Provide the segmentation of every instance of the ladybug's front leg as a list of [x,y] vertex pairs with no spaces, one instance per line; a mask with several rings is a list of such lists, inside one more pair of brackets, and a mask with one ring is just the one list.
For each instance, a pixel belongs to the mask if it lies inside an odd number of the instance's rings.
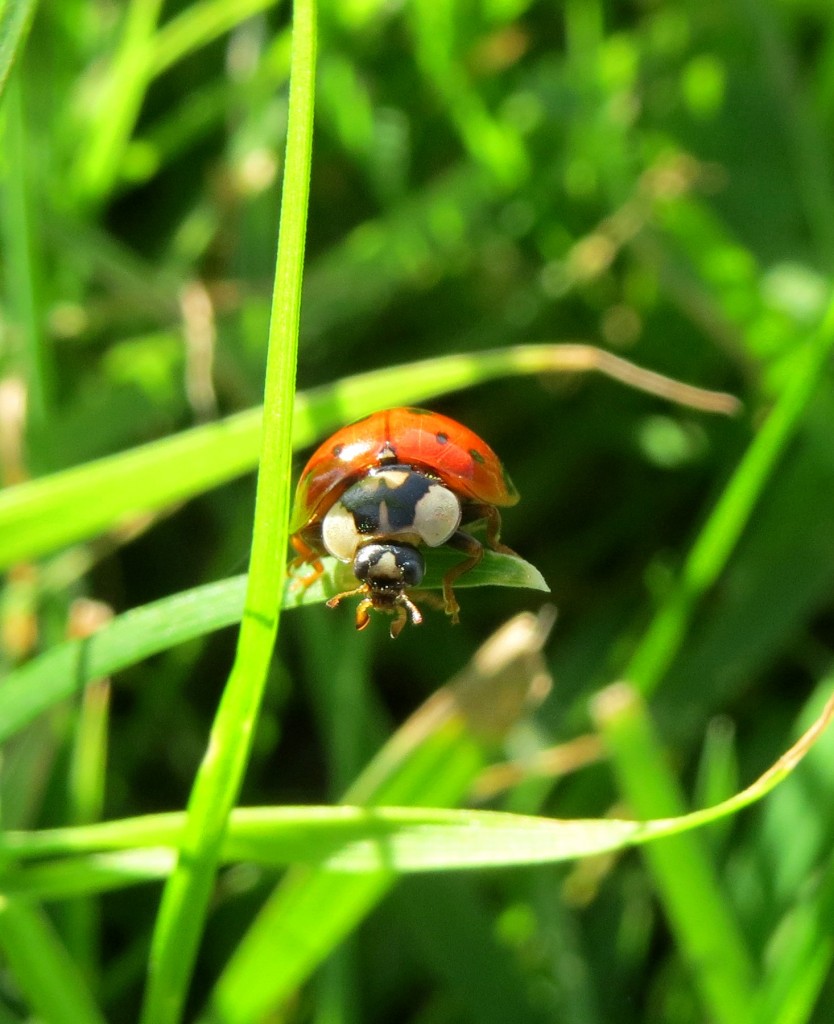
[[477,539],[462,531],[458,531],[448,540],[447,544],[464,552],[468,555],[466,559],[454,566],[445,573],[443,580],[444,610],[451,618],[453,624],[457,624],[459,620],[459,605],[453,591],[452,585],[456,579],[476,566],[483,559],[484,547]]
[[307,564],[311,565],[313,570],[309,575],[295,577],[294,585],[305,588],[314,583],[324,572],[324,566],[317,551],[306,542],[301,533],[296,533],[290,537],[290,543],[297,553],[297,557],[292,560],[288,567],[288,574],[292,575],[300,567]]

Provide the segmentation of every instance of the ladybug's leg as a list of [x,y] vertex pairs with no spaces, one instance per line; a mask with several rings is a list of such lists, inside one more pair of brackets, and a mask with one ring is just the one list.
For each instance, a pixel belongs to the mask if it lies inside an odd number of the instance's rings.
[[364,595],[362,600],[359,603],[356,610],[356,629],[361,631],[367,627],[370,621],[370,617],[369,613],[373,606],[373,601],[368,595],[368,588],[367,584],[364,584],[352,590],[341,593],[330,599],[326,603],[327,608],[335,608],[344,598],[360,595]]
[[497,507],[489,504],[469,503],[465,509],[465,521],[472,522],[484,520],[486,524],[486,540],[489,547],[494,551],[518,557],[516,552],[500,541],[501,522],[501,516]]
[[483,557],[484,549],[482,544],[475,538],[463,531],[458,530],[449,540],[447,544],[466,553],[468,557],[447,571],[443,578],[443,585],[444,607],[447,614],[451,616],[453,625],[459,622],[459,605],[455,597],[452,586],[455,580],[476,566]]
[[422,623],[422,615],[419,609],[405,594],[401,594],[397,600],[396,613],[395,611],[396,618],[391,624],[389,632],[392,639],[396,639],[410,618],[411,623],[416,626]]
[[306,588],[316,581],[324,572],[324,566],[317,551],[308,545],[299,532],[290,537],[291,544],[298,554],[290,563],[287,571],[291,575],[303,565],[310,564],[313,571],[305,576],[296,577],[293,586]]

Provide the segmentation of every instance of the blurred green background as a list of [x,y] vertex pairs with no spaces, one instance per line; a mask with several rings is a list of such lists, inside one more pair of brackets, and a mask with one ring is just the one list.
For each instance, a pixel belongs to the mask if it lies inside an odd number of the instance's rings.
[[[321,0],[317,110],[298,383],[303,390],[406,361],[530,342],[586,341],[685,382],[737,393],[745,410],[730,420],[690,411],[595,377],[512,377],[425,403],[472,426],[500,454],[523,498],[504,518],[504,539],[545,574],[560,615],[546,653],[556,683],[549,697],[491,757],[529,756],[591,731],[590,698],[622,674],[654,614],[670,594],[687,553],[771,406],[790,388],[828,300],[834,247],[834,9],[825,0],[599,0]],[[258,404],[262,392],[287,104],[290,11],[285,3],[52,0],[39,6],[3,98],[0,158],[0,433],[5,483],[50,474]],[[690,1022],[714,1020],[643,859],[633,852],[605,863],[405,879],[275,1020],[330,1022]],[[830,374],[814,393],[718,583],[699,602],[679,653],[650,698],[667,759],[693,804],[717,801],[757,775],[789,745],[802,709],[828,689],[834,621],[834,455]],[[463,590],[458,628],[435,612],[392,644],[383,621],[357,636],[350,609],[303,608],[286,615],[242,803],[322,803],[338,798],[385,738],[511,615],[543,604],[532,591]],[[765,1023],[832,1020],[834,772],[829,741],[767,804],[701,837],[761,990],[777,1001]],[[162,514],[8,574],[0,610],[6,669],[62,640],[76,600],[91,597],[118,613],[246,567],[255,481],[249,474]],[[235,646],[232,629],[161,653],[115,677],[101,815],[113,818],[184,806]],[[65,824],[72,716],[69,708],[46,715],[7,747],[1,800],[6,828]],[[88,950],[97,947],[94,988],[113,1021],[134,1018],[156,906],[146,887],[104,896]],[[568,818],[628,811],[605,763],[569,775],[528,778],[489,805]],[[274,881],[243,869],[222,876],[193,994],[195,1011]],[[0,975],[0,1020],[27,1019],[12,977]],[[5,0],[5,25],[31,5]],[[58,930],[79,932],[58,906]]]

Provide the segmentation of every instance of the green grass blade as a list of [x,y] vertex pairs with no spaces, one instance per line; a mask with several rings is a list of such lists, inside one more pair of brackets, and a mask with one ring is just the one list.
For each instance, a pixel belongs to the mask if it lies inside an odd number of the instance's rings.
[[185,499],[254,468],[256,464],[261,410],[254,410],[118,455],[112,456],[5,490],[0,497],[0,564],[3,568],[54,550],[122,523],[141,513]]
[[[351,794],[368,797],[367,805],[260,807],[234,809],[222,846],[222,858],[227,861],[249,860],[266,866],[281,867],[294,862],[323,862],[336,871],[357,874],[469,869],[551,863],[643,845],[712,824],[764,798],[794,771],[834,718],[834,696],[816,720],[784,755],[748,787],[719,804],[683,815],[639,821],[609,818],[562,820],[506,812],[444,808],[439,803],[459,789],[461,780],[482,758],[478,742],[467,736],[460,708],[445,717],[433,701],[425,722],[413,717],[407,730],[401,730],[352,788]],[[187,826],[186,813],[173,812],[87,825],[31,832],[7,831],[0,836],[0,880],[4,887],[26,889],[28,862],[54,858],[124,851],[131,856],[90,864],[92,877],[103,871],[120,871],[137,879],[158,877],[174,864],[164,851],[183,847]],[[619,722],[607,719],[608,739],[617,744],[616,730],[642,729],[645,723],[633,718],[633,700]],[[432,800],[437,807],[375,805],[372,800],[386,796]],[[58,862],[33,865],[30,880],[39,885],[39,872],[67,870]],[[71,895],[83,890],[83,880],[67,876],[63,883]],[[459,769],[438,773],[438,762],[453,766],[458,753]],[[55,878],[47,881],[56,893]],[[80,860],[74,870],[84,870]]]
[[276,4],[277,0],[244,0],[232,6],[225,0],[204,0],[186,8],[159,29],[154,40],[150,60],[150,74],[156,76],[189,54],[224,34],[248,18],[267,10]]
[[716,582],[750,517],[766,484],[795,434],[834,349],[834,302],[831,301],[821,324],[803,352],[798,355],[794,372],[777,403],[753,441],[702,530],[684,564],[680,578],[656,614],[628,664],[623,676],[646,694],[653,692],[680,649],[694,608],[707,589]]
[[[67,774],[66,791],[68,819],[75,824],[85,824],[99,821],[102,817],[107,770],[108,738],[110,699],[110,682],[105,679],[95,679],[86,686],[75,716],[75,731]],[[101,980],[99,944],[101,921],[100,907],[91,900],[77,899],[64,906],[60,923],[67,948],[85,975],[94,986]]]
[[104,1020],[87,989],[84,982],[48,920],[40,909],[22,900],[4,896],[0,898],[0,945],[26,1000],[39,1018],[52,1024],[104,1024]]
[[[527,616],[517,618],[493,636],[455,681],[437,693],[396,732],[349,788],[343,800],[372,807],[385,803],[449,808],[463,799],[484,763],[486,732],[494,742],[525,709],[532,681],[544,672],[540,651],[549,630],[548,622]],[[294,990],[371,910],[395,881],[386,838],[382,857],[371,864],[371,875],[347,878],[343,873],[325,868],[292,872],[273,893],[249,929],[217,983],[209,1008],[209,1019],[235,1024],[263,1017],[291,995]],[[506,719],[485,729],[484,715],[501,706]]]
[[18,869],[9,869],[3,873],[3,887],[6,895],[45,902],[71,900],[123,889],[129,886],[154,880],[165,880],[174,869],[177,854],[174,848],[159,849],[132,849],[70,857],[26,865]]
[[[28,482],[0,493],[0,570],[110,529],[134,516],[182,501],[254,469],[258,460],[262,411],[254,409],[112,456]],[[650,372],[588,345],[529,345],[421,361],[360,374],[296,397],[293,427],[293,446],[301,449],[342,424],[380,408],[380,395],[389,406],[414,404],[459,389],[516,374],[600,372],[637,388],[708,411],[732,412],[738,405],[731,396],[690,387]]]
[[89,136],[78,148],[78,157],[70,179],[71,190],[82,204],[94,205],[103,201],[111,192],[118,179],[122,159],[140,111],[150,79],[150,61],[153,39],[163,0],[130,0],[124,18],[121,38],[110,69],[100,89],[100,102],[90,125]]
[[[82,691],[87,683],[135,664],[152,655],[241,621],[245,601],[246,576],[240,576],[191,589],[120,615],[90,637],[63,642],[7,675],[0,690],[0,744],[54,705]],[[488,585],[526,587],[546,592],[548,588],[539,571],[522,559],[487,551],[481,564],[457,581],[456,589]],[[319,581],[307,588],[296,588],[289,577],[284,582],[283,607],[295,608],[322,603],[352,584],[344,575],[345,567],[328,558],[324,559],[326,571]],[[460,558],[451,551],[435,552],[422,589],[440,589],[444,572]]]
[[279,239],[267,362],[263,435],[246,600],[235,660],[211,732],[207,753],[198,771],[188,805],[184,843],[176,869],[166,885],[153,936],[149,978],[141,1016],[142,1024],[172,1024],[180,1019],[202,931],[229,814],[236,800],[248,759],[279,620],[289,514],[294,392],[312,143],[316,45],[316,8],[314,0],[297,0],[294,8],[287,141]]
[[82,691],[87,682],[110,674],[175,645],[241,621],[246,581],[244,575],[234,578],[196,588],[123,614],[88,638],[68,641],[51,649],[8,675],[0,689],[0,743],[4,741],[55,704]]
[[6,301],[6,315],[20,336],[21,369],[25,375],[27,390],[27,402],[33,422],[43,419],[49,405],[53,382],[53,375],[47,350],[41,314],[40,289],[40,259],[35,243],[32,179],[22,78],[19,73],[10,78],[5,102],[0,119],[0,225],[2,231]]
[[[645,856],[654,877],[667,917],[711,1019],[722,1024],[735,1024],[744,1017],[754,995],[754,971],[752,959],[720,887],[707,852],[698,836],[678,834],[645,848]],[[595,716],[611,756],[622,794],[638,817],[680,816],[684,819],[684,799],[659,747],[645,706],[632,688],[620,683],[601,692],[595,702]]]
[[36,6],[36,0],[4,0],[0,10],[0,102],[2,100],[12,68],[23,48]]

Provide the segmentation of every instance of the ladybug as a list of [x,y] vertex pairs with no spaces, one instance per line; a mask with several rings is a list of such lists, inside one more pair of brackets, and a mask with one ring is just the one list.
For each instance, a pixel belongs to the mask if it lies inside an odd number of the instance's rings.
[[419,408],[393,408],[372,414],[337,431],[316,450],[300,476],[290,527],[292,545],[297,553],[289,571],[311,564],[312,572],[298,578],[299,585],[308,586],[325,571],[319,556],[328,554],[351,566],[359,586],[330,599],[327,606],[334,607],[345,597],[362,595],[356,614],[357,630],[369,624],[371,608],[397,616],[389,632],[396,638],[408,620],[419,625],[423,616],[406,592],[420,585],[426,568],[421,548],[447,545],[461,551],[466,557],[446,572],[443,581],[443,605],[455,624],[460,610],[452,588],[455,580],[478,564],[483,555],[483,544],[462,527],[485,520],[487,546],[496,551],[515,554],[500,542],[501,517],[498,508],[514,505],[520,498],[494,451],[470,429],[445,416]]

